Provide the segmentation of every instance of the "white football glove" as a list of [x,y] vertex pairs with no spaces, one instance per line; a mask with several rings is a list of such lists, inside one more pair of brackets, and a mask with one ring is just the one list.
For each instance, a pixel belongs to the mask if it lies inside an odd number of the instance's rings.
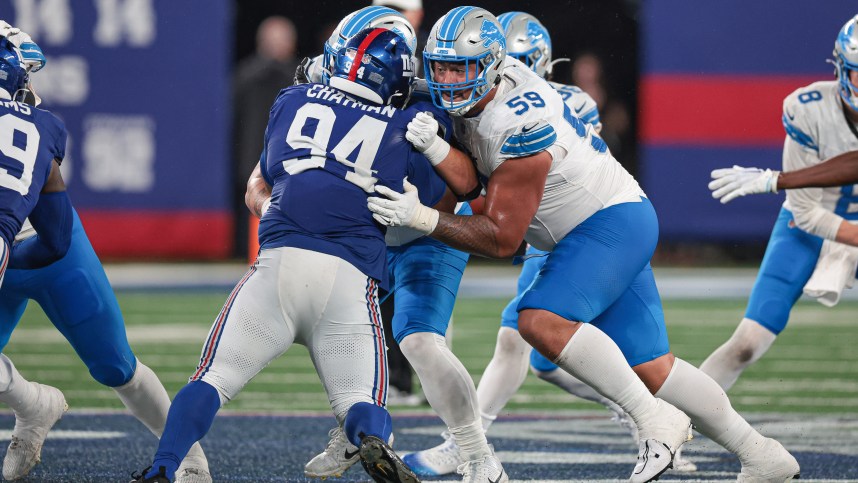
[[417,188],[406,180],[404,182],[404,193],[399,193],[389,188],[379,185],[375,187],[376,192],[386,197],[368,197],[368,208],[373,214],[373,218],[380,223],[387,226],[404,226],[418,231],[424,234],[430,234],[436,228],[439,218],[439,211],[420,204]]
[[32,40],[28,34],[17,28],[13,27],[5,21],[0,20],[0,36],[7,38],[20,51],[24,66],[28,72],[36,72],[42,68],[46,64],[46,59],[39,46]]
[[735,165],[731,168],[717,169],[711,172],[712,181],[708,185],[713,197],[720,200],[723,205],[736,198],[750,194],[771,193],[777,193],[777,178],[780,172],[769,169],[764,170],[757,168],[746,168]]
[[439,124],[429,112],[420,112],[408,123],[407,128],[406,139],[419,151],[424,154],[434,167],[439,164],[448,156],[450,149],[450,145],[445,140],[438,136]]

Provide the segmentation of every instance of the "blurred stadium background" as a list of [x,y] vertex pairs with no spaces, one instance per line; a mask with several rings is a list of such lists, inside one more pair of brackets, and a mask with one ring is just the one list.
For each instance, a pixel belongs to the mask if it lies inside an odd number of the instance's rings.
[[[272,15],[290,18],[297,32],[297,48],[279,69],[286,71],[301,57],[316,54],[339,18],[369,1],[321,0],[310,2],[270,0],[0,0],[2,17],[31,34],[48,56],[48,66],[33,78],[46,107],[64,118],[70,133],[69,157],[63,167],[70,195],[119,295],[133,349],[175,394],[196,364],[207,329],[246,264],[249,238],[246,216],[235,192],[244,182],[238,160],[237,133],[247,120],[236,117],[243,94],[235,89],[247,60],[256,54],[257,27]],[[659,212],[662,242],[653,267],[663,290],[673,351],[696,364],[728,337],[742,316],[746,296],[783,196],[761,196],[722,206],[706,190],[710,169],[738,164],[778,168],[784,135],[780,120],[781,100],[796,87],[833,76],[829,59],[837,30],[856,12],[855,0],[780,0],[697,2],[678,0],[629,0],[533,1],[500,0],[478,3],[494,13],[520,9],[538,16],[552,33],[554,56],[572,59],[556,69],[556,81],[579,84],[600,101],[606,139],[618,159],[637,176]],[[797,305],[788,329],[762,361],[748,370],[730,394],[740,412],[828,418],[849,435],[852,452],[842,473],[822,473],[832,478],[858,477],[856,416],[858,412],[858,332],[854,328],[855,296],[831,310],[808,300]],[[33,303],[6,350],[26,377],[63,388],[73,409],[116,410],[123,408],[113,392],[90,380],[82,363]],[[517,270],[505,263],[476,260],[469,268],[455,315],[454,350],[477,379],[492,355],[500,310],[513,292]],[[304,349],[297,346],[253,381],[227,411],[326,413],[326,399]],[[530,377],[508,408],[516,414],[576,409],[600,411]],[[423,36],[437,18],[460,2],[424,1]],[[314,427],[323,446],[326,423]],[[795,436],[817,434],[803,426]]]

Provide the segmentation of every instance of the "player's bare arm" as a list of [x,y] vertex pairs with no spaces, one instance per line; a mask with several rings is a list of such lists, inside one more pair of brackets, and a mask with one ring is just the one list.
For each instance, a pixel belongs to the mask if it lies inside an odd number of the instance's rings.
[[455,248],[491,258],[507,258],[513,256],[519,249],[529,225],[541,201],[552,158],[546,151],[532,156],[507,160],[493,172],[489,181],[485,200],[484,215],[460,216],[441,213],[421,205],[418,200],[416,190],[413,186],[407,185],[405,193],[397,193],[382,186],[376,188],[380,194],[389,198],[369,197],[368,205],[377,221],[390,226],[407,226],[421,231]]
[[41,193],[51,193],[65,191],[66,189],[60,170],[58,161],[55,159],[52,164],[51,171],[46,182],[43,187]]
[[249,210],[256,216],[261,218],[264,213],[265,202],[270,200],[271,192],[271,188],[262,176],[260,165],[258,162],[247,181],[247,187],[245,195],[245,203]]
[[812,187],[832,187],[858,183],[858,151],[849,151],[833,157],[817,165],[799,170],[779,173],[776,178],[776,189],[788,189]]

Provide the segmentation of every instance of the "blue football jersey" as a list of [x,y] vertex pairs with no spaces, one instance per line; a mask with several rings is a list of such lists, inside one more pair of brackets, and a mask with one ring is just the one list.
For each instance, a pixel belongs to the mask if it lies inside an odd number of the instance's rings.
[[62,122],[51,113],[19,102],[0,99],[0,234],[9,246],[37,202],[41,191],[51,170],[53,159],[61,161],[65,155],[67,133]]
[[408,123],[418,111],[363,103],[336,89],[320,84],[304,84],[282,90],[272,107],[265,137],[265,146],[260,162],[263,177],[272,188],[271,206],[260,221],[259,238],[261,248],[291,246],[333,255],[346,260],[367,275],[380,281],[383,288],[387,287],[387,270],[383,227],[375,222],[367,206],[367,198],[374,195],[374,185],[381,184],[402,193],[405,176],[418,187],[422,204],[432,206],[440,200],[447,185],[437,176],[426,158],[405,139]]

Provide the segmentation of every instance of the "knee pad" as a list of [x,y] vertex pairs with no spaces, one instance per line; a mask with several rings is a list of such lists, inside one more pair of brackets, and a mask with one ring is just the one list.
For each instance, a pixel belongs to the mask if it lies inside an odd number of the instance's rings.
[[416,361],[427,360],[439,351],[439,341],[446,349],[446,341],[444,337],[438,334],[426,332],[416,332],[408,335],[400,341],[400,348],[407,358],[413,365]]
[[89,372],[94,379],[101,384],[110,387],[118,387],[124,385],[130,381],[134,374],[135,366],[135,360],[131,360],[126,363],[116,364],[107,364],[99,363],[89,366]]

